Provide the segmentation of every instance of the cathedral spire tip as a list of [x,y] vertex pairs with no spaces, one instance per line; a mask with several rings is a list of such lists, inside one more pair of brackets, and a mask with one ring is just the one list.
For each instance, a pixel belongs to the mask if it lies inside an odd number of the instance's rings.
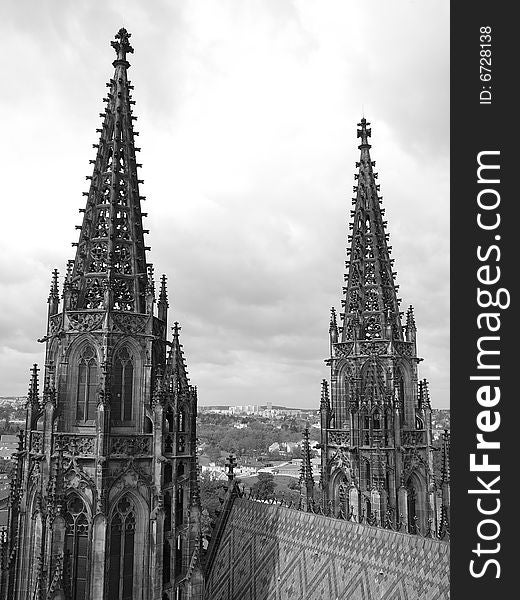
[[120,28],[115,36],[115,40],[111,42],[111,46],[113,47],[116,52],[118,61],[123,61],[127,62],[126,57],[127,53],[133,53],[134,50],[129,41],[131,34],[124,28]]
[[370,124],[364,116],[358,124],[357,137],[362,139],[359,148],[365,147],[369,148],[371,147],[368,142],[368,138],[371,137],[371,129],[369,128]]

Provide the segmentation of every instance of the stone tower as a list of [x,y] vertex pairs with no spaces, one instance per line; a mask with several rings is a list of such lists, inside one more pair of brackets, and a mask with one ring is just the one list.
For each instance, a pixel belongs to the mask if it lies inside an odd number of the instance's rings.
[[371,132],[364,117],[359,124],[357,134],[361,141],[351,217],[347,266],[342,304],[344,312],[340,314],[342,326],[338,328],[336,310],[332,309],[329,331],[330,341],[330,384],[323,382],[321,404],[322,487],[325,501],[339,514],[375,523],[390,519],[394,526],[412,533],[433,528],[437,513],[434,487],[431,422],[431,411],[427,382],[418,380],[416,337],[416,327],[412,306],[407,310],[406,325],[402,326],[394,272],[379,189],[368,142]]
[[202,598],[202,577],[199,561],[201,538],[195,438],[197,391],[189,382],[176,322],[171,342],[167,335],[168,302],[164,275],[156,303],[152,265],[147,264],[141,206],[135,136],[127,55],[133,52],[126,29],[120,29],[112,45],[117,55],[107,94],[92,173],[88,192],[74,260],[69,262],[60,303],[57,270],[53,273],[48,305],[46,352],[43,392],[40,396],[37,366],[33,367],[27,405],[26,429],[21,437],[11,498],[7,539],[2,542],[1,600],[65,599],[70,600],[185,600]]

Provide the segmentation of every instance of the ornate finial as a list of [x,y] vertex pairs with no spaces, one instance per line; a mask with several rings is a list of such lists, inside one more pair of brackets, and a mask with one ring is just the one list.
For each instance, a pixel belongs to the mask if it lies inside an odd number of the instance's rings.
[[227,459],[226,466],[228,470],[227,473],[228,479],[230,482],[234,480],[235,477],[234,470],[237,465],[237,461],[235,456],[232,454],[230,454]]
[[419,408],[431,408],[429,395],[428,380],[424,379],[419,382]]
[[147,294],[155,295],[155,291],[154,270],[154,269],[152,264],[147,264],[146,267],[146,290]]
[[54,269],[52,273],[49,300],[54,299],[59,297],[58,278],[59,273],[57,269]]
[[312,474],[311,457],[310,449],[309,428],[307,423],[303,433],[302,461],[300,469],[300,484],[308,485],[312,487],[314,486],[314,482]]
[[122,61],[126,62],[126,54],[135,52],[133,48],[129,43],[129,39],[131,35],[125,28],[121,28],[115,36],[116,40],[111,42],[111,45],[115,50],[117,54],[117,61]]
[[336,311],[334,307],[331,307],[330,327],[331,330],[337,327],[337,324]]
[[361,144],[358,149],[364,148],[368,148],[372,147],[368,143],[368,138],[371,137],[371,129],[367,127],[371,124],[363,117],[358,125],[361,128],[357,130],[357,138],[361,137]]
[[410,305],[407,311],[407,316],[406,327],[409,329],[416,329],[416,326],[414,314],[414,310],[412,305]]
[[167,285],[166,287],[167,280],[166,275],[163,274],[161,277],[161,284],[159,298],[159,303],[163,303],[167,305],[168,307],[167,289]]
[[320,403],[320,407],[323,408],[329,409],[329,400],[328,383],[324,378],[322,381],[321,399]]
[[180,324],[176,321],[175,320],[173,327],[172,326],[174,340],[175,339],[178,339],[180,330],[182,328],[178,325]]
[[67,268],[66,277],[67,283],[70,283],[71,282],[74,264],[74,260],[69,260],[67,263]]
[[32,403],[38,403],[39,399],[39,387],[38,374],[39,370],[36,362],[31,369],[31,375],[28,396],[28,400]]

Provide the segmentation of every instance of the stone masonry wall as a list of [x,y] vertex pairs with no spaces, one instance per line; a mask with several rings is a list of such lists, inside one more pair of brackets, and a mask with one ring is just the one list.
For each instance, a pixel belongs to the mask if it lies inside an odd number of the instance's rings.
[[445,542],[404,534],[273,505],[237,498],[233,504],[206,577],[206,600],[447,600],[449,596],[449,545]]

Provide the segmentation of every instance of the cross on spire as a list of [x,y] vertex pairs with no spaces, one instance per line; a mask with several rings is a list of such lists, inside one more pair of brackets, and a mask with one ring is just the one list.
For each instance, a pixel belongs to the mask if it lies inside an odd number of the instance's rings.
[[371,124],[363,117],[358,125],[359,129],[357,131],[357,137],[361,139],[361,144],[358,149],[361,149],[364,147],[371,148],[370,144],[368,142],[368,138],[371,137],[371,129],[367,127]]
[[135,52],[129,41],[131,35],[125,28],[121,28],[115,36],[116,40],[111,42],[111,46],[115,49],[117,56],[117,61],[122,61],[126,62],[126,54]]

